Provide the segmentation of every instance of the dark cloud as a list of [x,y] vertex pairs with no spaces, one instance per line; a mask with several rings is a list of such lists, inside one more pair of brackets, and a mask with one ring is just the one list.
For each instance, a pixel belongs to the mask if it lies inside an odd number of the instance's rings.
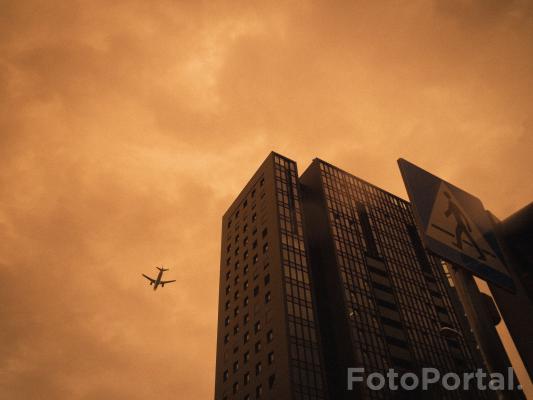
[[[107,2],[3,2],[0,17],[0,316],[0,357],[0,398],[115,399],[173,398],[202,399],[212,397],[217,306],[220,217],[268,152],[275,149],[298,161],[301,171],[317,156],[402,196],[405,192],[395,162],[401,155],[481,196],[493,212],[502,218],[532,200],[530,169],[533,47],[532,6],[527,2],[415,2],[395,6],[364,2],[313,3],[254,5],[248,2],[134,2],[111,4]],[[170,266],[176,285],[154,293],[139,277],[159,263]]]

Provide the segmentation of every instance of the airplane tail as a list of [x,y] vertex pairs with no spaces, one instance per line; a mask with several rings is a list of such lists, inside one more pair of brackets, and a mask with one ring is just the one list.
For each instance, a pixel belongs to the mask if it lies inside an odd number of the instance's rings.
[[164,271],[168,271],[169,270],[162,267],[160,268],[161,267],[157,267],[157,269],[164,272]]

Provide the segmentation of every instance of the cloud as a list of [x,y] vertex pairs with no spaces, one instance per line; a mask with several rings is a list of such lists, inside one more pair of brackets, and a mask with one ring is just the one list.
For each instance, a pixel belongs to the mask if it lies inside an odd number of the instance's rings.
[[[196,399],[212,398],[217,307],[220,217],[270,150],[277,150],[298,161],[301,171],[317,156],[393,192],[405,193],[394,161],[401,155],[481,196],[494,213],[503,218],[531,200],[529,153],[531,147],[532,9],[528,2],[416,2],[394,6],[377,3],[338,2],[334,4],[319,2],[252,4],[248,2],[134,2],[111,4],[107,2],[6,2],[0,15],[0,305],[0,341],[10,344],[0,349],[0,397],[69,399],[173,397]],[[177,284],[154,293],[139,276],[161,263],[170,267]]]

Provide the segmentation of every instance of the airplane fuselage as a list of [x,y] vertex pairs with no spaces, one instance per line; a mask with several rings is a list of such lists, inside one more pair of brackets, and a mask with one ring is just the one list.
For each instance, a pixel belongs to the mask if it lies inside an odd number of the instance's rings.
[[157,277],[155,281],[153,286],[155,291],[159,285],[160,285],[162,277],[164,271],[160,269]]

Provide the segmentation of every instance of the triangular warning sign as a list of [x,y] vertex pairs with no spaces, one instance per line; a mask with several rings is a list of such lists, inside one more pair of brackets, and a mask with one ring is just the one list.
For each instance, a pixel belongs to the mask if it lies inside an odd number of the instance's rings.
[[444,182],[441,182],[432,209],[428,224],[426,230],[426,235],[477,261],[505,274],[507,273],[504,265],[484,237],[472,219],[463,208],[458,200],[454,197],[453,192]]

